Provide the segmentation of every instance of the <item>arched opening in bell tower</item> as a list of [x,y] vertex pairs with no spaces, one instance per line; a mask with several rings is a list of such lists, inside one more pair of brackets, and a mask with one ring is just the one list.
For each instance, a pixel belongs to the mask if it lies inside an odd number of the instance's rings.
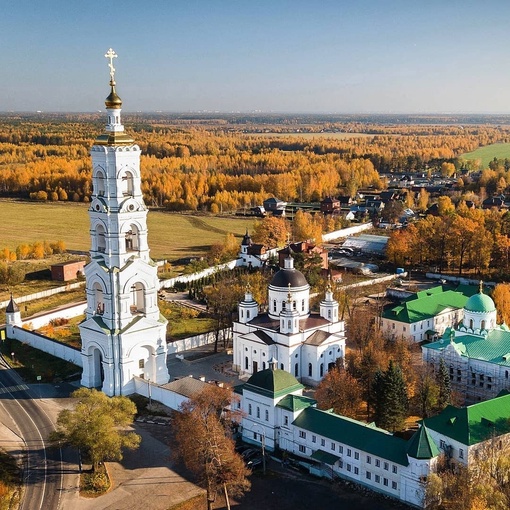
[[98,251],[105,254],[106,251],[106,232],[104,226],[100,224],[99,223],[96,227],[97,252]]
[[95,182],[97,189],[98,190],[94,190],[96,195],[99,196],[105,196],[105,176],[102,171],[97,171],[96,175]]
[[125,175],[122,176],[122,195],[125,196],[133,196],[134,192],[134,177],[132,173],[126,170]]
[[91,365],[92,387],[97,388],[102,388],[103,383],[104,379],[104,374],[102,354],[99,348],[92,348]]
[[98,282],[93,283],[94,305],[94,310],[97,315],[103,315],[105,310],[105,306],[103,294],[103,290],[101,286]]
[[143,284],[138,282],[131,286],[131,302],[130,309],[132,314],[145,313],[145,288]]
[[139,251],[140,247],[139,235],[139,230],[137,226],[133,224],[131,224],[128,230],[125,235],[125,240],[126,252],[135,252]]

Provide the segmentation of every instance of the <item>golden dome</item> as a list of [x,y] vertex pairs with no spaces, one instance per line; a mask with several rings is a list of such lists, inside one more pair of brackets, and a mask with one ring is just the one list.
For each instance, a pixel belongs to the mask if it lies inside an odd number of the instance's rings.
[[115,89],[115,85],[114,83],[110,83],[111,87],[111,91],[107,98],[106,97],[105,102],[106,108],[111,109],[120,109],[122,105],[122,101],[121,99],[117,94]]

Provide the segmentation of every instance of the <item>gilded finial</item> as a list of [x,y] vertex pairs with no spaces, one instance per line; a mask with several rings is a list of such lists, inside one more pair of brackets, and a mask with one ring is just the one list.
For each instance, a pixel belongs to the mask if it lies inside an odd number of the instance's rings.
[[479,285],[479,293],[482,294],[483,292],[483,282],[484,281],[480,280]]
[[288,287],[288,291],[287,302],[290,303],[291,303],[292,296],[291,293],[291,285],[289,282]]

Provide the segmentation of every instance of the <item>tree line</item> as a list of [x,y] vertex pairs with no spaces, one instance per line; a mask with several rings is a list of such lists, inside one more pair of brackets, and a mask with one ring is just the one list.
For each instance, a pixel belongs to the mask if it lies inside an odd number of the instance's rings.
[[[486,144],[508,141],[510,137],[509,129],[489,126],[434,126],[345,123],[324,123],[313,128],[321,134],[320,138],[299,138],[299,133],[283,133],[278,137],[263,133],[252,133],[257,128],[219,122],[199,123],[149,118],[134,117],[125,121],[128,127],[131,119],[135,138],[142,150],[143,193],[147,204],[174,210],[209,210],[215,213],[260,205],[269,194],[285,200],[307,202],[321,200],[324,196],[343,194],[354,196],[359,188],[373,187],[380,190],[386,186],[379,173],[404,171],[408,172],[441,170],[443,163],[449,163],[456,171],[462,167],[478,171],[458,159],[461,154]],[[67,117],[48,117],[45,121],[5,116],[0,119],[0,194],[40,200],[60,200],[89,201],[92,192],[89,148],[103,127],[99,116]],[[506,166],[496,165],[481,180],[488,190],[510,180]],[[268,126],[266,130],[282,129],[282,126]],[[346,136],[337,137],[339,130]]]

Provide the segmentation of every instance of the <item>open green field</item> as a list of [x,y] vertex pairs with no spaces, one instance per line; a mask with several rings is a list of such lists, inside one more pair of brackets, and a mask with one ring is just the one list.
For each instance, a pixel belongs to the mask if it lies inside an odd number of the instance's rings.
[[[0,249],[6,247],[13,249],[20,244],[38,241],[51,241],[64,240],[67,249],[74,250],[88,251],[90,247],[89,222],[86,204],[78,204],[70,202],[41,203],[6,200],[0,200]],[[183,257],[204,254],[212,244],[223,241],[228,232],[241,239],[247,229],[252,230],[255,219],[231,216],[213,216],[170,213],[152,210],[148,215],[149,244],[153,258],[173,260]]]
[[483,147],[471,152],[463,154],[459,158],[467,160],[473,160],[480,159],[483,168],[487,168],[490,161],[491,161],[495,158],[501,159],[510,158],[510,143],[496,143]]

